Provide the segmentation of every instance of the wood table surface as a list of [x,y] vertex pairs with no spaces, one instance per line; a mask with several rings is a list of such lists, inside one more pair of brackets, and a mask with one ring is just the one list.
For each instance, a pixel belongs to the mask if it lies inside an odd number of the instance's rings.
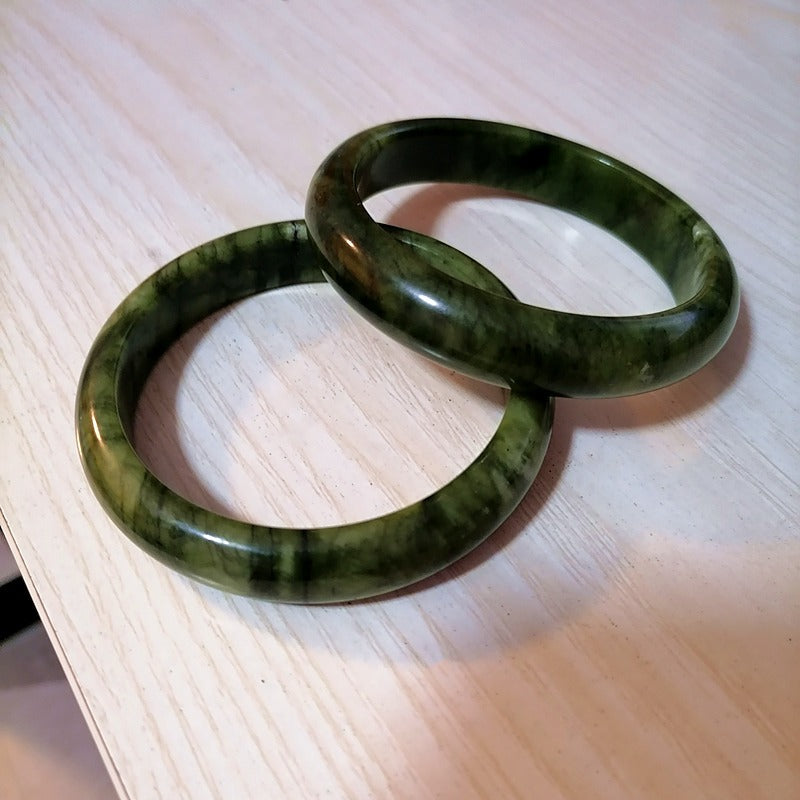
[[[0,522],[122,798],[800,798],[800,585],[798,357],[800,277],[800,7],[796,2],[498,1],[208,2],[5,0],[0,7],[1,216],[0,221]],[[101,325],[125,295],[163,263],[204,241],[245,226],[302,216],[306,188],[316,166],[342,139],[375,123],[416,116],[458,116],[508,121],[582,141],[640,168],[680,194],[711,223],[732,253],[742,284],[742,312],[728,345],[712,363],[684,382],[650,394],[618,400],[558,400],[552,444],[532,491],[490,540],[446,572],[383,599],[328,607],[277,606],[208,589],[163,567],[126,539],[104,513],[84,478],[75,444],[73,399],[84,358]],[[502,413],[504,392],[458,376],[405,350],[360,320],[328,286],[319,285],[254,297],[192,329],[156,366],[137,411],[136,442],[156,475],[191,499],[244,519],[300,526],[356,521],[424,497],[461,471],[487,443]],[[570,215],[475,187],[415,186],[385,193],[367,204],[377,218],[435,235],[487,264],[527,302],[590,313],[633,314],[669,307],[670,295],[647,265],[613,237]]]

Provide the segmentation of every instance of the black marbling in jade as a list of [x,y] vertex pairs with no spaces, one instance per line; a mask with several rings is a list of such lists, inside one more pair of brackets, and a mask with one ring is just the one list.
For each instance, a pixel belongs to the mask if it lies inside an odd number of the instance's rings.
[[[79,449],[91,486],[109,514],[130,538],[164,563],[199,580],[230,591],[281,601],[303,603],[337,602],[370,596],[408,585],[447,566],[485,539],[515,507],[531,484],[541,464],[551,432],[554,400],[540,393],[528,395],[512,392],[497,432],[473,464],[443,488],[423,500],[384,517],[329,528],[301,530],[244,523],[201,508],[180,497],[150,473],[131,445],[135,406],[147,376],[163,352],[187,329],[218,309],[237,300],[278,287],[323,280],[324,259],[308,237],[305,223],[295,220],[241,231],[202,245],[171,262],[134,290],[109,318],[92,347],[80,381],[76,413]],[[478,265],[437,241],[397,229],[386,229],[429,264],[493,292],[508,292],[501,283]]]
[[[359,311],[395,338],[456,369],[487,380],[520,388],[539,388],[562,396],[599,397],[633,394],[658,388],[687,376],[710,360],[724,344],[735,323],[740,298],[737,280],[728,252],[708,224],[683,200],[647,176],[609,156],[555,136],[515,126],[474,120],[422,119],[385,124],[357,134],[335,149],[319,168],[308,190],[306,217],[310,233],[327,258],[326,275]],[[678,306],[665,312],[626,317],[597,317],[528,306],[504,295],[470,285],[457,276],[435,269],[409,246],[384,231],[370,218],[361,201],[378,192],[403,184],[435,181],[479,184],[517,192],[539,202],[570,211],[614,233],[648,260],[671,288]],[[602,271],[602,263],[588,266]]]

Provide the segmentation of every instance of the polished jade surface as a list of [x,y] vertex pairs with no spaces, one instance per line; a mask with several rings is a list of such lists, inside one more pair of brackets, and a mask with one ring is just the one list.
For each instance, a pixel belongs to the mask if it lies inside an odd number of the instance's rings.
[[[307,197],[306,218],[311,235],[328,260],[326,275],[355,308],[393,337],[454,368],[486,380],[519,388],[540,388],[557,395],[580,397],[620,396],[652,390],[684,378],[708,362],[725,343],[736,321],[739,302],[738,282],[728,252],[709,225],[683,200],[639,171],[593,149],[547,134],[501,123],[453,119],[423,119],[384,124],[355,135],[334,150],[314,175]],[[610,231],[641,254],[669,285],[678,306],[660,313],[624,317],[600,317],[563,312],[523,304],[508,296],[475,286],[432,266],[420,254],[381,228],[364,209],[363,201],[373,194],[403,184],[433,181],[479,184],[515,192],[541,203],[570,211]],[[602,270],[604,264],[589,264],[586,268]]]
[[[150,473],[132,446],[132,427],[136,404],[147,376],[166,349],[187,329],[218,309],[253,294],[293,284],[323,281],[324,259],[308,236],[304,221],[290,221],[247,229],[209,242],[172,261],[135,289],[118,307],[99,334],[87,358],[79,386],[76,417],[79,450],[90,483],[107,512],[131,539],[164,563],[203,582],[238,593],[295,603],[337,602],[372,596],[405,586],[446,567],[485,539],[517,505],[537,474],[550,438],[554,399],[543,394],[511,392],[498,430],[474,463],[442,489],[412,505],[380,518],[327,528],[299,530],[244,523],[194,505],[171,490]],[[482,267],[442,243],[399,229],[385,229],[429,265],[502,296],[509,291]]]

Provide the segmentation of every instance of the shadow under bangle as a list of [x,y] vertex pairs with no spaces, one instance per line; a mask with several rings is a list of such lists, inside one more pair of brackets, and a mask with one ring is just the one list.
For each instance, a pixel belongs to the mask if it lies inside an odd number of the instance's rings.
[[[327,258],[326,276],[356,308],[394,338],[462,372],[516,388],[540,388],[557,395],[580,397],[622,396],[659,388],[689,375],[710,360],[727,340],[738,314],[739,287],[728,252],[708,224],[679,197],[637,170],[588,147],[544,133],[501,123],[453,119],[418,119],[385,124],[357,134],[335,149],[321,165],[310,184],[305,213],[310,234]],[[663,312],[625,317],[590,316],[535,307],[468,284],[431,266],[409,247],[381,229],[363,207],[363,201],[375,193],[404,184],[433,181],[478,184],[516,192],[542,203],[570,211],[615,234],[644,257],[668,284],[678,305]]]
[[[498,429],[474,463],[441,489],[421,501],[386,516],[352,524],[302,530],[251,524],[226,517],[195,505],[170,490],[149,471],[132,446],[134,410],[147,377],[161,355],[184,331],[221,307],[251,295],[279,287],[323,280],[324,259],[308,237],[304,221],[293,221],[251,228],[211,241],[179,257],[148,278],[121,303],[100,332],[88,356],[77,392],[76,421],[79,450],[91,487],[111,517],[132,540],[166,564],[198,580],[226,590],[280,601],[304,603],[337,602],[376,595],[411,584],[447,566],[483,541],[516,507],[537,474],[550,438],[554,400],[540,393],[526,396],[512,391]],[[509,292],[491,273],[445,245],[416,233],[386,228],[423,259],[493,292]]]

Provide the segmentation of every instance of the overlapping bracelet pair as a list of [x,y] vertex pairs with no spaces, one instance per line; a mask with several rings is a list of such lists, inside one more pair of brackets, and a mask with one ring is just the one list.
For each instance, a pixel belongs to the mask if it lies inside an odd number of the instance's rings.
[[[531,485],[542,463],[553,421],[554,397],[613,397],[653,390],[684,378],[708,362],[726,342],[738,316],[739,288],[730,256],[712,229],[687,203],[644,174],[596,150],[544,133],[500,123],[455,119],[421,119],[385,124],[355,135],[334,150],[315,173],[307,195],[306,220],[272,223],[230,234],[186,252],[148,278],[125,299],[102,328],[88,356],[79,385],[76,418],[80,454],[91,485],[111,518],[141,547],[171,567],[218,588],[279,601],[303,603],[337,602],[376,595],[406,586],[449,565],[480,543],[512,512]],[[511,388],[498,430],[474,463],[443,488],[415,504],[380,518],[319,529],[291,529],[246,523],[200,508],[169,489],[150,472],[133,447],[133,417],[143,385],[158,359],[183,332],[226,304],[270,289],[326,279],[367,318],[392,337],[454,369]],[[375,223],[362,204],[372,194],[403,184],[435,181],[478,184],[519,193],[540,203],[570,211],[615,234],[645,258],[670,287],[677,305],[667,311],[630,317],[599,317],[554,311],[520,303],[495,276],[467,256],[427,236]]]

